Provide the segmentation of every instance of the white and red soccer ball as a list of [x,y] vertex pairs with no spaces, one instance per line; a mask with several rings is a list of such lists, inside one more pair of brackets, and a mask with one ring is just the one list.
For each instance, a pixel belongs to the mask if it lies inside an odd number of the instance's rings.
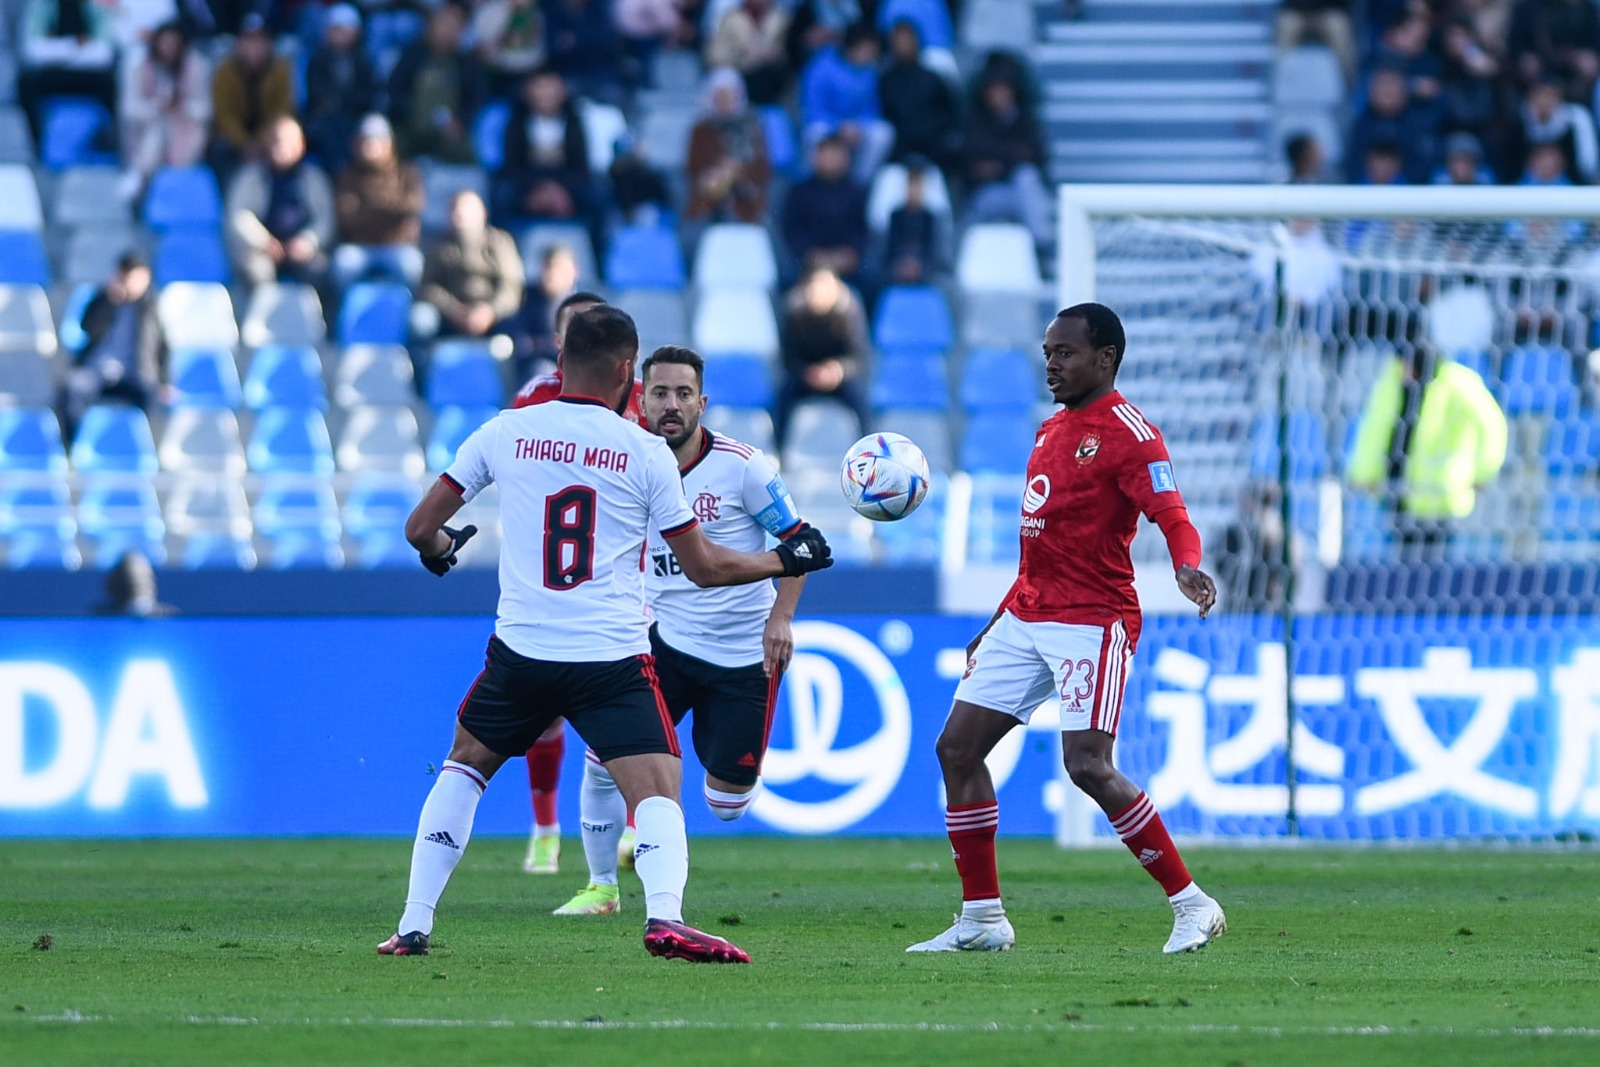
[[841,467],[841,487],[846,500],[857,513],[870,520],[883,522],[901,519],[913,512],[924,500],[930,484],[930,469],[925,455],[917,445],[905,436],[889,432],[867,434],[848,450]]

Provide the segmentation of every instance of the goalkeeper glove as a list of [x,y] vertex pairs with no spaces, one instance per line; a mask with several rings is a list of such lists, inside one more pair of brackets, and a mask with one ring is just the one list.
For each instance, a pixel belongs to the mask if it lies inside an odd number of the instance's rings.
[[468,525],[459,530],[446,526],[440,528],[451,540],[451,545],[443,555],[431,557],[418,553],[423,566],[436,576],[444,576],[457,561],[457,552],[478,532],[476,525]]
[[783,565],[785,577],[796,577],[832,566],[831,549],[822,533],[806,522],[774,549]]

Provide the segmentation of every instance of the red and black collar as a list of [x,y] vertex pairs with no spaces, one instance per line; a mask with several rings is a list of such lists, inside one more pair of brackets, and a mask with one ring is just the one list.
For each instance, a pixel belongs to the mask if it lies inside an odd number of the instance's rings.
[[685,476],[701,463],[711,450],[714,436],[711,430],[700,427],[702,437],[700,450],[688,464],[680,467],[680,477]]

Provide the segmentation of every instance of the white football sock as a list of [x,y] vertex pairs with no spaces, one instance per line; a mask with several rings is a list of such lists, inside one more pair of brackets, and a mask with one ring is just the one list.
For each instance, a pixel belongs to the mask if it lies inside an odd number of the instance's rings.
[[421,932],[431,934],[436,906],[469,841],[476,808],[486,785],[485,780],[475,769],[447,759],[422,809],[413,852],[406,906],[399,925],[399,933]]
[[583,844],[592,884],[616,885],[618,880],[619,841],[626,828],[627,805],[610,772],[590,755],[585,761],[585,770],[580,792],[580,813]]
[[657,795],[641,800],[635,810],[635,869],[643,884],[647,919],[682,921],[682,899],[688,873],[688,851],[684,818],[681,807],[669,797]]
[[978,922],[991,923],[997,922],[1006,917],[1001,897],[963,901],[962,916]]
[[704,796],[709,809],[719,819],[725,821],[733,821],[743,816],[753,802],[760,789],[759,781],[748,793],[736,793],[714,789],[709,783],[709,777],[704,786]]

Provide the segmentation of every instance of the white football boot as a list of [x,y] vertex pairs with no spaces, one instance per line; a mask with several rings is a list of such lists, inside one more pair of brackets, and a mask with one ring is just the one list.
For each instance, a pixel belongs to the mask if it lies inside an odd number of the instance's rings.
[[1004,916],[993,922],[981,922],[962,915],[956,915],[954,924],[946,931],[934,938],[908,947],[908,952],[1009,951],[1016,941],[1013,927]]
[[1201,893],[1191,899],[1174,905],[1174,925],[1172,933],[1162,951],[1166,954],[1177,954],[1195,951],[1208,945],[1213,938],[1227,932],[1227,923],[1223,910],[1215,900]]

